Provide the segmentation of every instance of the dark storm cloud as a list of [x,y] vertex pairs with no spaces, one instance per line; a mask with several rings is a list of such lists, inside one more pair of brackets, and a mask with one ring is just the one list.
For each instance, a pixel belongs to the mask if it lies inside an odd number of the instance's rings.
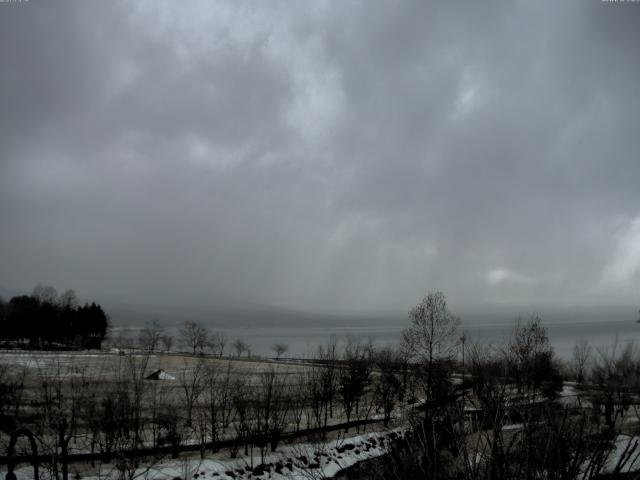
[[235,301],[286,305],[315,310],[406,310],[428,289],[441,288],[458,306],[492,302],[548,304],[637,302],[640,273],[640,127],[638,3],[573,2],[427,3],[348,2],[303,4],[280,2],[30,2],[0,4],[0,216],[0,285],[26,289],[39,281],[76,289],[83,295],[162,303]]

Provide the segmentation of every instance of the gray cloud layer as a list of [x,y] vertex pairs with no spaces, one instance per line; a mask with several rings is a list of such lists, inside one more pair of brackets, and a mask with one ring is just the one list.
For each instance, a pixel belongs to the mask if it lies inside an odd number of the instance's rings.
[[76,288],[81,295],[165,303],[234,301],[282,305],[314,310],[367,311],[409,308],[427,289],[443,289],[454,304],[503,303],[531,304],[636,303],[640,276],[640,48],[640,3],[567,2],[313,2],[33,1],[0,4],[0,285],[26,289],[38,282]]

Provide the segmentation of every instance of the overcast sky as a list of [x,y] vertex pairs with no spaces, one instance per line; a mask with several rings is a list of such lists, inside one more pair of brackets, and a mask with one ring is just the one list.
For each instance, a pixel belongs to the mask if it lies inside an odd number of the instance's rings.
[[541,305],[639,304],[640,296],[640,2],[562,1],[449,2],[323,1],[24,1],[0,4],[0,287],[29,290],[38,282],[76,290],[81,297],[165,304],[234,302],[285,306],[313,311],[366,312],[408,310],[429,290],[442,289],[452,305]]

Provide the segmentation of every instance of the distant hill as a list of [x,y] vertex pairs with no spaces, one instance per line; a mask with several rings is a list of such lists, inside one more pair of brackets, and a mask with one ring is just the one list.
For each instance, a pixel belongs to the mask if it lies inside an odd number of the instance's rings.
[[7,301],[14,296],[26,294],[30,293],[32,292],[23,292],[6,288],[4,287],[0,287],[0,298],[1,298],[5,301]]
[[[325,326],[330,327],[350,327],[369,326],[408,325],[409,321],[407,311],[389,314],[347,315],[317,313],[265,306],[215,305],[196,307],[160,306],[135,306],[106,302],[103,303],[115,326],[142,326],[145,322],[155,319],[164,326],[176,326],[187,320],[192,320],[213,328],[218,327],[297,327],[301,328]],[[578,322],[600,322],[604,321],[633,322],[637,319],[637,308],[628,306],[568,307],[559,307],[535,309],[524,307],[487,307],[483,309],[467,309],[453,312],[461,318],[464,326],[495,324],[514,325],[519,317],[525,321],[533,314],[539,314],[544,324],[566,324]]]
[[[263,305],[227,305],[217,304],[196,306],[150,305],[130,303],[98,298],[97,300],[111,319],[113,327],[142,327],[147,322],[154,320],[167,327],[176,327],[188,320],[195,321],[212,328],[285,327],[345,327],[402,325],[409,325],[408,310],[389,314],[335,314],[311,312]],[[502,305],[486,305],[474,308],[457,308],[452,304],[452,312],[460,317],[464,326],[496,324],[513,325],[519,316],[525,320],[533,313],[539,314],[545,324],[565,324],[577,322],[599,322],[603,321],[634,322],[638,319],[638,306],[596,306],[550,307],[535,308],[530,306]],[[0,296],[7,302],[12,296],[30,293],[0,287]]]
[[105,308],[112,320],[114,326],[140,326],[147,322],[155,319],[163,326],[174,326],[190,320],[212,327],[300,327],[380,325],[405,321],[407,315],[342,315],[326,314],[292,310],[282,308],[263,306],[239,306],[217,305],[194,307],[162,306],[137,306],[121,304],[113,302],[103,302]]

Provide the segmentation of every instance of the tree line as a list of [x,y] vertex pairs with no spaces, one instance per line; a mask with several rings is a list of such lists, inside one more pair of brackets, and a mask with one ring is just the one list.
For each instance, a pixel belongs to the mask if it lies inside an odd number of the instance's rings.
[[107,334],[109,323],[108,317],[100,305],[93,302],[80,305],[73,290],[68,290],[59,295],[54,287],[38,285],[30,295],[13,296],[7,303],[0,298],[0,342],[6,347],[16,347],[32,349],[55,349],[74,348],[99,349]]
[[[154,319],[145,323],[139,332],[137,337],[124,335],[124,332],[114,338],[109,339],[109,346],[121,349],[139,349],[153,353],[158,352],[187,351],[193,355],[200,355],[209,354],[221,358],[225,355],[234,355],[239,358],[246,354],[246,358],[252,357],[252,348],[250,344],[241,338],[237,338],[230,342],[226,334],[220,331],[213,331],[198,322],[187,320],[183,322],[175,337],[168,333],[158,320]],[[276,342],[271,347],[276,359],[280,359],[288,352],[289,348],[287,344],[280,342]]]

